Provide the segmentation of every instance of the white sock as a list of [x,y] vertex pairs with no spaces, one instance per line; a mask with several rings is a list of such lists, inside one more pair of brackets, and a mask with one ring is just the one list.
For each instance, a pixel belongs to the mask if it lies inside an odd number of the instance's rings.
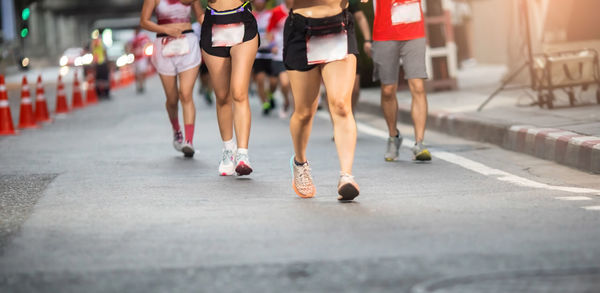
[[247,155],[248,153],[248,149],[246,148],[238,148],[237,151],[238,154],[243,154]]
[[236,148],[236,144],[234,140],[235,139],[232,139],[228,141],[224,141],[224,148],[228,150],[235,150]]

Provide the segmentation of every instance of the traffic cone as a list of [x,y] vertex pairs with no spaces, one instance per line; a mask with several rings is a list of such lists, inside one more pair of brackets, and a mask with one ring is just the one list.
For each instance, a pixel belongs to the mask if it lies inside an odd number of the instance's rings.
[[74,77],[73,89],[72,108],[74,109],[83,108],[85,105],[82,96],[79,82],[77,76],[77,72],[75,72]]
[[115,75],[114,69],[111,68],[110,73],[110,89],[116,89],[117,87],[117,83]]
[[47,105],[45,97],[44,87],[43,87],[41,75],[38,76],[36,91],[36,97],[35,114],[36,122],[50,122],[52,121],[49,114]]
[[16,133],[14,129],[13,122],[8,100],[6,89],[4,76],[0,74],[0,135],[15,135]]
[[30,95],[29,89],[26,76],[23,76],[22,83],[21,99],[21,103],[19,119],[19,128],[23,129],[24,128],[36,128],[38,127],[35,120],[32,101]]
[[95,82],[94,78],[92,74],[88,74],[87,83],[88,83],[86,93],[86,103],[89,104],[97,104],[98,102],[98,98],[95,86]]
[[64,85],[62,81],[62,77],[60,74],[58,77],[57,93],[56,104],[56,108],[55,113],[58,114],[65,114],[69,112],[68,104],[66,96],[64,89]]

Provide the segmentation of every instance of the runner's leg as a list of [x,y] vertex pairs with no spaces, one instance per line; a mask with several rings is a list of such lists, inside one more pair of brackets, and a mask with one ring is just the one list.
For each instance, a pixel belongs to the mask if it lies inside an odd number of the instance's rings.
[[424,83],[423,79],[410,79],[408,81],[410,89],[412,95],[411,114],[413,122],[415,138],[415,142],[418,143],[423,141],[425,133],[426,124],[428,109],[426,94],[424,87]]
[[238,148],[247,149],[249,138],[251,122],[251,115],[248,97],[248,89],[252,66],[257,52],[258,44],[258,35],[254,39],[235,46],[231,48],[231,69],[230,90],[233,103],[233,117]]
[[295,160],[300,163],[307,162],[306,153],[306,149],[312,128],[312,123],[318,104],[318,100],[321,78],[320,68],[316,67],[308,71],[287,71],[290,81],[294,104],[294,111],[290,120],[290,130],[294,146],[295,156]]
[[322,74],[327,94],[328,104],[333,122],[335,142],[340,162],[341,171],[348,174],[352,174],[352,168],[356,143],[356,125],[352,111],[352,93],[355,76],[356,57],[350,53],[346,59],[325,64],[322,68]]
[[183,110],[184,123],[185,131],[185,138],[187,143],[193,143],[194,128],[196,111],[193,99],[193,90],[198,74],[198,66],[185,71],[178,74],[179,78],[179,94]]
[[230,85],[231,65],[231,59],[227,58],[219,57],[207,54],[203,49],[202,51],[202,56],[208,68],[212,86],[214,90],[216,98],[216,104],[217,118],[221,137],[223,141],[229,141],[233,139],[233,115],[232,102],[229,89]]

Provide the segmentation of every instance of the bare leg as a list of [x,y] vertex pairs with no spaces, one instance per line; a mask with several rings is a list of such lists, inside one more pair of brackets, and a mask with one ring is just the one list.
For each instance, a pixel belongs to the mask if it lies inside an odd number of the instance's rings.
[[318,100],[321,78],[320,70],[318,67],[306,72],[298,71],[287,71],[290,80],[292,93],[294,97],[294,111],[290,120],[290,130],[293,142],[295,154],[295,160],[302,163],[307,161],[306,154],[306,149],[312,128],[312,123],[318,104]]
[[323,81],[327,92],[328,104],[333,122],[335,142],[340,162],[341,171],[348,174],[352,174],[352,168],[356,143],[356,125],[352,111],[352,91],[355,77],[356,59],[354,55],[350,54],[346,59],[325,64],[322,68]]
[[288,111],[289,110],[290,102],[290,91],[291,89],[289,77],[287,72],[285,71],[284,71],[279,74],[279,80],[281,91],[283,95],[284,99],[284,103],[283,107],[284,111]]
[[258,35],[254,39],[235,46],[231,48],[231,69],[230,90],[233,101],[234,122],[238,148],[248,148],[248,144],[251,124],[251,115],[248,97],[248,90],[252,66],[257,52],[258,44]]
[[266,89],[265,88],[265,82],[267,78],[266,73],[264,72],[260,72],[256,74],[255,73],[254,80],[257,84],[257,88],[259,96],[261,103],[265,103],[268,102]]
[[166,97],[166,101],[165,105],[170,121],[178,121],[178,110],[179,94],[177,86],[177,80],[176,76],[159,75],[165,92]]
[[221,137],[223,141],[230,141],[233,137],[233,114],[232,101],[230,95],[230,91],[231,59],[214,56],[208,54],[202,49],[202,56],[210,72],[211,83],[214,89],[216,100],[216,106],[217,116]]
[[359,99],[360,93],[360,75],[356,73],[354,85],[352,93],[352,110],[353,114],[354,114],[356,110],[356,106]]
[[381,86],[381,106],[386,123],[388,127],[389,135],[391,137],[398,135],[397,128],[397,122],[398,104],[396,94],[397,88],[397,84],[391,84],[387,85],[383,84]]
[[198,66],[193,68],[179,74],[179,94],[183,110],[184,124],[195,124],[195,107],[193,99],[193,90],[198,73]]
[[409,79],[409,85],[412,96],[411,113],[414,128],[415,140],[417,143],[423,141],[425,132],[428,109],[426,94],[424,87],[424,81],[421,79]]

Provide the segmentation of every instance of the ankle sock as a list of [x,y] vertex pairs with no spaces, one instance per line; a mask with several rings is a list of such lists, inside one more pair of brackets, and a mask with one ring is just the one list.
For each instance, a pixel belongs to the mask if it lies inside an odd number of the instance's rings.
[[295,159],[294,157],[294,162],[296,166],[302,166],[308,162],[305,162],[301,163],[295,160]]
[[175,119],[170,119],[170,121],[172,125],[173,130],[176,132],[182,130],[180,129],[180,125],[178,119],[179,118],[173,118]]
[[194,124],[186,124],[184,125],[185,131],[185,138],[186,142],[192,143],[193,142],[194,130]]
[[248,153],[248,149],[246,148],[238,148],[237,150],[237,154],[243,154],[247,155]]
[[232,138],[231,140],[222,142],[224,143],[224,148],[228,150],[235,150],[236,148],[236,144]]

